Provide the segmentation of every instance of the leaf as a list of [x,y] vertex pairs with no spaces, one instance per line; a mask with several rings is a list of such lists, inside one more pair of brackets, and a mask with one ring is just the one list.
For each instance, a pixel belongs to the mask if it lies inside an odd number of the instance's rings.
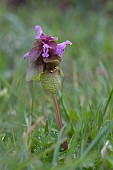
[[60,67],[56,67],[56,69],[59,73],[61,77],[64,77],[63,71],[60,69],[58,68]]
[[106,120],[108,113],[106,112],[110,102],[112,98],[113,92],[113,88],[111,91],[108,99],[104,109],[104,118],[102,119]]
[[33,47],[29,52],[29,58],[31,62],[36,61],[37,58],[39,58],[40,54],[41,56],[42,50],[41,48]]
[[58,164],[59,152],[60,146],[62,142],[61,138],[65,127],[63,125],[63,127],[60,131],[59,135],[58,136],[57,144],[54,151],[52,163],[53,167],[54,167]]
[[4,143],[2,139],[0,139],[0,154],[2,152],[6,152],[7,149],[5,144]]
[[40,76],[43,71],[43,65],[36,65],[36,63],[32,63],[29,68],[26,76],[26,80],[27,82],[33,80],[40,80]]
[[46,58],[47,57],[43,58],[43,61],[46,63],[52,63],[56,65],[59,65],[62,59],[62,58],[56,55],[54,55],[54,56]]

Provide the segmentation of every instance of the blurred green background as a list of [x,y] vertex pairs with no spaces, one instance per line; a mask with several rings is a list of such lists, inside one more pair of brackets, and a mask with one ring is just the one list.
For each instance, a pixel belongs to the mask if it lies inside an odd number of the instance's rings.
[[[19,148],[16,142],[20,140],[24,132],[35,121],[37,117],[44,116],[45,122],[49,120],[50,128],[58,129],[55,117],[51,95],[45,91],[43,89],[39,83],[26,83],[25,78],[27,70],[29,66],[29,60],[23,60],[23,55],[31,49],[36,33],[34,26],[38,25],[42,26],[44,32],[49,35],[59,37],[59,43],[66,40],[70,40],[72,42],[72,46],[67,46],[61,65],[64,75],[61,92],[58,93],[63,120],[68,126],[68,131],[71,137],[74,134],[71,126],[72,121],[78,122],[77,126],[81,124],[78,131],[82,134],[87,136],[89,128],[96,129],[96,127],[101,127],[102,123],[106,124],[106,120],[112,120],[112,113],[113,109],[111,103],[109,113],[105,114],[105,119],[103,120],[104,109],[107,98],[109,95],[113,85],[113,0],[53,0],[1,0],[0,3],[0,117],[1,153],[5,156],[0,158],[2,162],[1,168],[3,169],[2,165],[7,168],[10,163],[11,169],[16,166],[19,158],[16,159],[15,155],[19,153]],[[90,140],[92,141],[98,133],[95,129]],[[15,158],[15,165],[11,164],[10,160]],[[80,122],[84,123],[85,131],[80,129],[83,127]],[[96,117],[95,112],[97,109],[100,114]],[[86,141],[86,145],[84,147],[88,146],[89,137]],[[10,150],[13,153],[9,159]],[[35,165],[35,159],[30,161]],[[95,123],[89,122],[95,120]],[[8,163],[5,166],[6,159]],[[23,163],[21,159],[20,164]],[[80,120],[77,119],[81,116]],[[31,146],[32,149],[35,146]]]

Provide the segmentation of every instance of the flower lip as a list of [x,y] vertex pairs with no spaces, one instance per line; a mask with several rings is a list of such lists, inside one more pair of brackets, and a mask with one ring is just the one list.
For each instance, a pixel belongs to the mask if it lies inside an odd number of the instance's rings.
[[29,57],[29,52],[25,53],[27,54],[24,54],[23,58],[25,59]]
[[66,45],[72,45],[72,44],[69,40],[65,40],[67,41],[61,43],[57,45],[57,48],[55,54],[60,55],[58,56],[62,57],[66,47]]
[[43,47],[43,52],[42,56],[45,57],[49,57],[49,54],[48,54],[50,46],[48,44],[44,44]]
[[67,39],[65,43],[69,45],[73,45],[71,44],[73,43],[68,40]]

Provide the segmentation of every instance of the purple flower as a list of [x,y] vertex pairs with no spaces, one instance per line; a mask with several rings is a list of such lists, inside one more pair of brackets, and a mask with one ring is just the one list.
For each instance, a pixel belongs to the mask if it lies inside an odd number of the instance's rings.
[[49,57],[48,51],[49,53],[49,47],[50,49],[49,45],[45,44],[43,46],[43,51],[42,56],[45,57]]
[[24,59],[28,58],[29,56],[29,52],[28,52],[24,54]]
[[36,38],[37,39],[38,37],[39,39],[42,33],[42,28],[40,26],[36,25],[35,28],[38,32]]
[[[29,59],[31,63],[35,61],[37,61],[37,60],[39,57],[41,61],[45,62],[45,61],[44,57],[45,58],[50,58],[48,59],[50,60],[45,60],[51,62],[52,60],[53,62],[53,57],[55,61],[55,55],[57,59],[61,57],[62,57],[66,47],[66,45],[70,45],[73,44],[69,41],[68,40],[62,43],[58,44],[57,42],[58,38],[56,37],[49,36],[45,34],[42,30],[41,26],[36,25],[35,28],[37,30],[37,34],[35,38],[34,47],[28,52],[24,55],[24,59],[29,58]],[[57,57],[58,55],[59,57]],[[61,61],[60,59],[59,61]]]
[[62,57],[66,47],[66,45],[72,45],[72,43],[71,42],[67,40],[67,41],[61,43],[57,45],[57,48],[55,54],[56,54],[61,57]]
[[27,81],[36,80],[40,80],[40,78],[43,72],[52,73],[50,74],[57,72],[61,77],[61,71],[59,67],[60,62],[62,61],[62,57],[66,47],[66,45],[70,45],[73,44],[69,41],[68,40],[59,44],[57,42],[58,38],[57,37],[53,37],[45,34],[42,30],[41,26],[36,25],[35,28],[37,30],[37,34],[35,38],[35,43],[34,41],[33,46],[30,51],[25,54],[24,55],[24,59],[28,58],[30,61],[30,66],[27,73],[26,78]]

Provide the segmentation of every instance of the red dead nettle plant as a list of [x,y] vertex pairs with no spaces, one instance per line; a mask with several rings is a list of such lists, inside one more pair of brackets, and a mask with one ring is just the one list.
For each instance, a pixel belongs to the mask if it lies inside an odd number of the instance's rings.
[[[24,59],[28,58],[30,61],[30,66],[27,73],[26,78],[27,82],[33,80],[39,80],[44,88],[45,89],[51,92],[56,110],[56,114],[58,121],[59,127],[61,130],[63,126],[62,121],[60,114],[60,111],[56,95],[57,91],[60,89],[61,85],[61,81],[63,74],[60,68],[60,62],[62,61],[62,57],[66,47],[66,45],[70,45],[73,44],[69,41],[68,40],[59,44],[57,42],[58,38],[56,37],[52,37],[45,34],[40,26],[36,25],[35,28],[37,31],[38,32],[35,38],[35,43],[34,41],[33,46],[29,52],[24,55]],[[65,150],[69,149],[68,148],[67,140],[66,139],[63,143],[64,149]]]

